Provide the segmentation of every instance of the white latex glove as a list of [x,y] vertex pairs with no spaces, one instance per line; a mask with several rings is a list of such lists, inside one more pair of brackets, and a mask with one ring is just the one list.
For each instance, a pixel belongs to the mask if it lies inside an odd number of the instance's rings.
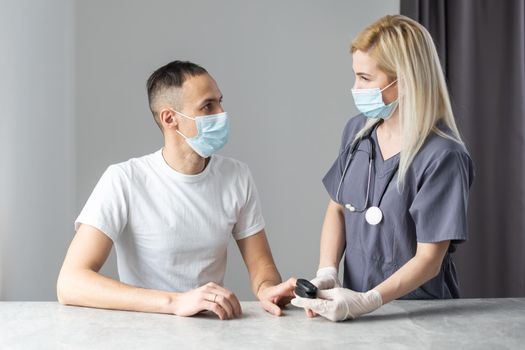
[[341,285],[338,279],[338,270],[334,267],[325,267],[319,269],[316,274],[316,277],[310,281],[313,284],[320,290],[325,289],[330,289],[334,288],[341,287]]
[[319,290],[317,294],[318,298],[312,299],[297,297],[290,301],[295,306],[313,310],[315,312],[332,321],[342,321],[348,319],[354,319],[362,315],[373,311],[382,306],[382,298],[379,292],[373,289],[365,293],[356,292],[349,289],[341,288],[336,288],[325,290]]

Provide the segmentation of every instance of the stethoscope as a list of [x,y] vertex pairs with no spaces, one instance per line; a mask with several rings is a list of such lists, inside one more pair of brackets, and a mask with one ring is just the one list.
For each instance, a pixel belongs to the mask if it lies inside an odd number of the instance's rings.
[[369,141],[371,153],[369,153],[368,176],[366,195],[365,203],[363,208],[358,208],[348,202],[344,206],[351,212],[355,212],[360,213],[365,212],[365,218],[368,224],[373,225],[379,224],[383,218],[383,213],[379,207],[386,191],[397,171],[398,165],[395,167],[381,193],[377,206],[373,206],[368,207],[371,179],[371,175],[372,165],[375,158],[375,145],[371,136],[374,130],[378,127],[381,122],[380,122],[370,129],[367,134],[362,136],[351,145],[350,154],[348,158],[344,169],[337,189],[336,198],[338,203],[342,204],[340,197],[340,190],[350,164],[361,142],[365,140]]

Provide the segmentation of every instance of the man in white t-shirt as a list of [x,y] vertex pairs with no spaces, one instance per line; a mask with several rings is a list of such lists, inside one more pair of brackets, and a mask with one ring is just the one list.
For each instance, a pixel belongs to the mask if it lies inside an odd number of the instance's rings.
[[[294,278],[283,283],[273,260],[264,229],[265,225],[256,188],[248,167],[237,160],[214,154],[227,143],[229,132],[229,120],[221,105],[222,95],[215,81],[204,68],[190,62],[174,61],[156,70],[148,80],[147,87],[150,109],[164,137],[164,148],[151,154],[109,166],[97,184],[75,223],[76,233],[65,258],[57,283],[57,294],[59,303],[82,306],[135,311],[169,313],[187,317],[206,310],[214,312],[221,319],[237,318],[241,313],[240,303],[234,294],[222,286],[225,271],[228,240],[234,236],[249,272],[252,288],[265,310],[276,315],[282,315],[281,307],[293,298]],[[119,281],[103,276],[98,272],[107,258],[114,244],[117,253]]]

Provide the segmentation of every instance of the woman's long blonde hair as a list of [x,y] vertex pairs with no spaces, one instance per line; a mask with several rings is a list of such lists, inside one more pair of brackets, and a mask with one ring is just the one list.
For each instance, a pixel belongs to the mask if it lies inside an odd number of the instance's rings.
[[[358,50],[366,53],[376,60],[380,70],[386,73],[390,81],[398,79],[399,118],[402,142],[400,156],[398,180],[398,189],[402,186],[407,171],[414,158],[431,132],[463,144],[455,122],[444,76],[432,38],[426,29],[416,21],[400,15],[388,15],[380,19],[365,29],[353,40],[351,48],[352,53]],[[372,119],[367,121],[365,125],[357,134],[355,140],[367,133],[379,120]],[[447,134],[437,128],[437,121],[442,121],[450,130],[452,134]]]

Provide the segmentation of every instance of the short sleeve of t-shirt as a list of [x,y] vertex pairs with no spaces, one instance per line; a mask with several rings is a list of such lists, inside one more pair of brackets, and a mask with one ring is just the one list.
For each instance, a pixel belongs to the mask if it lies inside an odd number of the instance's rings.
[[241,185],[242,183],[244,202],[240,209],[237,221],[233,228],[233,237],[237,240],[242,239],[259,232],[265,227],[265,222],[262,213],[261,206],[257,189],[251,173],[248,167],[244,166],[241,173],[242,178]]
[[111,165],[104,173],[98,182],[78,217],[75,222],[75,230],[78,230],[80,224],[86,224],[95,227],[101,231],[115,242],[127,223],[127,194],[128,182],[123,171],[117,165]]
[[447,151],[438,157],[425,169],[420,186],[409,209],[416,227],[417,242],[428,243],[450,240],[458,243],[467,239],[467,214],[468,196],[473,177],[473,167],[471,159],[466,152],[456,151]]

